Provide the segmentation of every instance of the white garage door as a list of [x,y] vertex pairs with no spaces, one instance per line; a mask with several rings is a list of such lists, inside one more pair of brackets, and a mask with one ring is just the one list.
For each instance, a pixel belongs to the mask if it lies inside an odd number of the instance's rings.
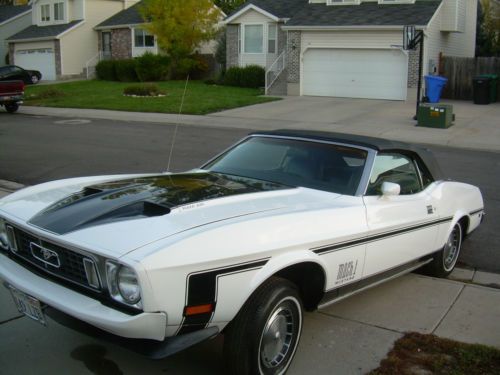
[[406,55],[400,50],[335,49],[310,49],[305,52],[303,62],[303,95],[378,99],[405,100],[407,91],[407,74],[408,60]]
[[56,80],[55,55],[54,50],[49,48],[43,49],[32,49],[20,50],[16,51],[15,58],[15,65],[19,66],[27,70],[37,70],[41,72],[43,80]]

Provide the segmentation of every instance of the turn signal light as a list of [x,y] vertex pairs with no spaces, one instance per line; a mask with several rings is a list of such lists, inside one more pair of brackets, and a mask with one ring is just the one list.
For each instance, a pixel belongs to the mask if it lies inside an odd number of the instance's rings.
[[211,313],[214,311],[214,304],[203,304],[205,305],[190,306],[186,307],[184,312],[184,316],[190,316],[202,314]]

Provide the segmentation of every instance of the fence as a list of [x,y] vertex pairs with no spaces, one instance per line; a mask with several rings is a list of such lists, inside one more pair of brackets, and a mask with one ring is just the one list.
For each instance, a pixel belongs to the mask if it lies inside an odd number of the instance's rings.
[[[473,77],[482,74],[498,74],[500,77],[500,57],[489,57],[469,58],[442,56],[440,58],[440,75],[445,77],[449,80],[442,94],[443,98],[467,100],[471,100],[473,96],[472,85],[472,81]],[[496,82],[500,85],[500,80]],[[497,90],[499,93],[500,86]]]

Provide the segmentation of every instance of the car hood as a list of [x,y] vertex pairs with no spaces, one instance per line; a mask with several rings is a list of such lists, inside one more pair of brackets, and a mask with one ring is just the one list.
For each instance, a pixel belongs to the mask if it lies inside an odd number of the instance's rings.
[[[194,173],[153,175],[112,180],[84,185],[72,185],[75,191],[62,197],[55,192],[51,195],[57,198],[40,210],[40,203],[33,199],[36,210],[18,210],[24,214],[23,220],[28,226],[44,233],[51,239],[97,252],[102,255],[121,256],[147,244],[196,227],[244,216],[285,209],[319,199],[309,189],[299,189],[253,179],[203,172]],[[14,198],[0,206],[3,212],[16,214],[15,205],[20,203]],[[21,198],[25,206],[29,195]]]

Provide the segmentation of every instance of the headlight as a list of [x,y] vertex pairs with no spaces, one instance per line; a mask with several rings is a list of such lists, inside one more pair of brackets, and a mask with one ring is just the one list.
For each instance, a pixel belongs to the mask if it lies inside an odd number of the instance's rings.
[[8,250],[9,246],[9,242],[8,240],[6,224],[4,219],[0,218],[0,247],[6,250]]
[[108,261],[106,264],[106,273],[109,292],[112,298],[117,301],[137,308],[142,308],[141,299],[141,291],[137,276],[134,270],[127,266]]

